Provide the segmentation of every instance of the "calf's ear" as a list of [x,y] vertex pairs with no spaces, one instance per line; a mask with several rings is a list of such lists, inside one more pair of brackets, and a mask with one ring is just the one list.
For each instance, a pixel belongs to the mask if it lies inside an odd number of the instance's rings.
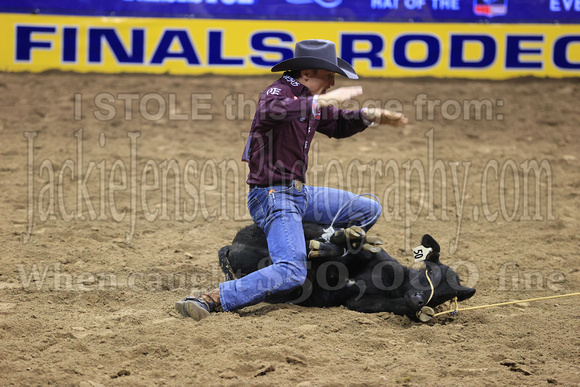
[[433,237],[428,234],[424,234],[421,240],[421,244],[425,247],[430,247],[434,250],[432,251],[440,252],[440,247],[439,245]]
[[458,301],[462,301],[470,298],[475,294],[476,290],[476,289],[463,286],[460,286],[460,288],[458,291],[457,295]]
[[426,234],[422,237],[421,242],[422,246],[426,247],[430,247],[434,250],[428,254],[426,258],[426,261],[436,262],[435,263],[439,262],[440,251],[440,247],[433,237],[428,234]]

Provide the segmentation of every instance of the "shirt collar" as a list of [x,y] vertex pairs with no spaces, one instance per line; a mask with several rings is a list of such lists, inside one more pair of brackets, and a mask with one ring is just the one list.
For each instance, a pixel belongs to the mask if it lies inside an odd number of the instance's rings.
[[290,86],[292,93],[296,96],[308,95],[310,94],[310,90],[304,85],[299,82],[292,77],[288,75],[283,75],[280,80],[283,83],[289,86]]

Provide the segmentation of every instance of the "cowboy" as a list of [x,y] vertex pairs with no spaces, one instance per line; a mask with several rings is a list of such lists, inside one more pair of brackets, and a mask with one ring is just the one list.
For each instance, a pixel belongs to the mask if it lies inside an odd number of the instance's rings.
[[252,219],[265,233],[272,265],[266,267],[241,278],[221,283],[218,288],[196,297],[188,297],[176,303],[175,308],[181,315],[199,320],[208,316],[215,311],[230,311],[261,302],[270,294],[291,290],[302,285],[306,279],[307,254],[302,222],[306,221],[327,225],[332,223],[340,228],[358,224],[366,231],[377,221],[382,209],[377,201],[337,189],[305,185],[309,148],[316,131],[335,138],[345,138],[362,131],[373,124],[405,125],[407,121],[403,114],[381,109],[353,111],[339,109],[337,105],[362,93],[362,87],[345,87],[327,92],[335,83],[335,73],[354,79],[359,79],[352,66],[337,56],[334,43],[326,40],[304,40],[296,43],[294,58],[282,61],[271,68],[272,72],[285,71],[283,75],[261,93],[250,133],[242,159],[249,164],[248,186],[248,207]]

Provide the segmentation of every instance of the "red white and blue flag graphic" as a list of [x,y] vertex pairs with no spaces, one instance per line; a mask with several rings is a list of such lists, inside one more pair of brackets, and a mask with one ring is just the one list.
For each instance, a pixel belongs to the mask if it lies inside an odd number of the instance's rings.
[[508,6],[508,0],[474,0],[473,5],[473,11],[475,15],[481,16],[485,16],[490,18],[496,16],[502,16],[507,14]]

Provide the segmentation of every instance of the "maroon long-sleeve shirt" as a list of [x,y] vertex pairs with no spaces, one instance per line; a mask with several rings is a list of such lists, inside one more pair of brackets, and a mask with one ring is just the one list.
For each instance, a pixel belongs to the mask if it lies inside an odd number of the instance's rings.
[[304,182],[308,164],[308,152],[314,135],[317,131],[333,138],[346,138],[367,128],[361,117],[360,111],[338,109],[331,106],[313,112],[312,100],[309,89],[289,76],[283,76],[261,93],[251,129],[242,160],[248,162],[250,170],[247,181],[248,184],[265,186],[288,183],[295,179]]

